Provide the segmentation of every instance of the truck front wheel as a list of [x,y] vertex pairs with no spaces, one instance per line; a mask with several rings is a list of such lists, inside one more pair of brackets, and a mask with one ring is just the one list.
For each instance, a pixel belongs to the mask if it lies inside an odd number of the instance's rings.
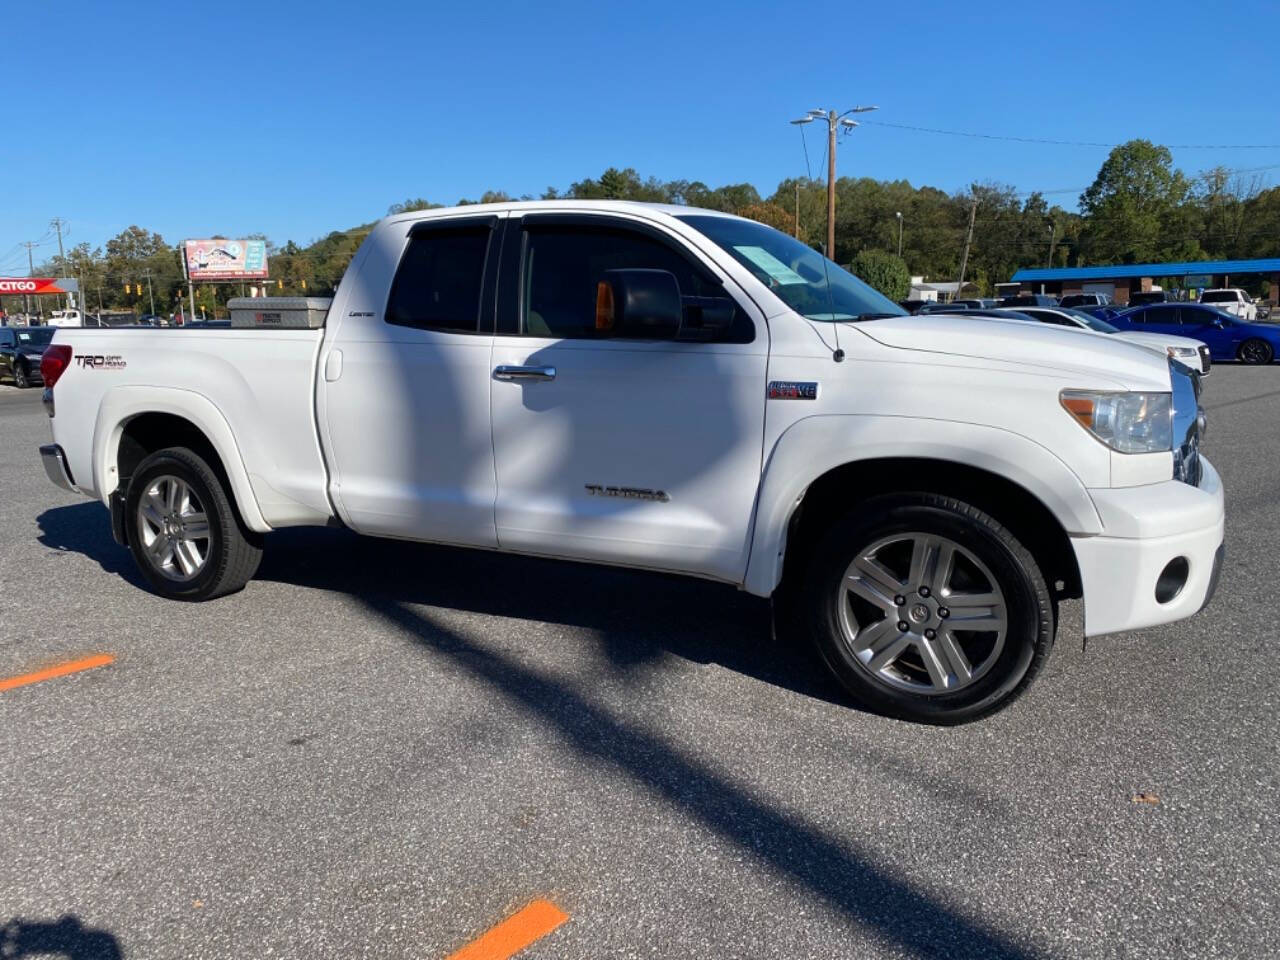
[[1005,707],[1025,689],[1050,653],[1056,624],[1052,600],[1034,557],[996,519],[960,500],[929,493],[887,495],[868,500],[835,524],[815,549],[805,580],[804,608],[821,656],[842,684],[861,703],[878,712],[924,723],[953,724],[975,720]]
[[167,598],[190,601],[205,601],[241,589],[256,571],[262,554],[260,537],[247,529],[234,508],[220,477],[202,457],[188,448],[172,447],[150,454],[137,467],[127,489],[125,510],[127,538],[134,560],[154,591]]

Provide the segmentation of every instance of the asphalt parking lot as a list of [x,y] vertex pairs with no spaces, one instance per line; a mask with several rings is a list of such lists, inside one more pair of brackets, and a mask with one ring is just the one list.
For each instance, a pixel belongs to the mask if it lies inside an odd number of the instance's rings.
[[1274,955],[1280,924],[1279,634],[1274,599],[1280,564],[1280,370],[1219,366],[1205,384],[1210,430],[1205,446],[1228,485],[1228,557],[1217,599],[1200,617],[1172,626],[1080,643],[1078,604],[1068,604],[1050,667],[1023,700],[990,720],[956,729],[921,728],[852,709],[808,654],[772,639],[767,604],[721,586],[667,577],[357,538],[336,530],[273,534],[259,576],[242,593],[197,607],[163,602],[142,590],[127,553],[112,542],[104,508],[51,486],[34,451],[49,435],[36,390],[0,389],[0,679],[99,654],[103,665],[0,691],[0,957],[447,957],[532,901],[550,900],[567,916],[521,957],[1248,957]]

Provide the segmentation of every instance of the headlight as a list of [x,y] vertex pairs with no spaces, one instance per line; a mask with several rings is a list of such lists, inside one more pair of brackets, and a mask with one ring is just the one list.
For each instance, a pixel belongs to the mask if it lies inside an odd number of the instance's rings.
[[1167,346],[1167,352],[1168,356],[1175,359],[1188,358],[1194,359],[1198,357],[1198,348],[1174,346]]
[[1172,399],[1170,393],[1141,393],[1064,390],[1060,395],[1061,405],[1097,439],[1113,450],[1128,454],[1164,452],[1172,450]]

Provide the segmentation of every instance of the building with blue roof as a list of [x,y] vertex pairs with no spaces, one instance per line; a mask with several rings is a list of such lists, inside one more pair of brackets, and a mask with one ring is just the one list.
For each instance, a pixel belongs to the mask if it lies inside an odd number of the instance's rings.
[[1067,268],[1027,268],[1018,270],[1012,277],[1012,283],[1018,283],[1020,293],[1045,293],[1060,296],[1075,293],[1103,293],[1113,296],[1117,303],[1127,303],[1132,292],[1149,292],[1157,281],[1165,289],[1175,288],[1191,291],[1220,287],[1250,285],[1260,276],[1270,281],[1269,299],[1273,307],[1280,305],[1280,257],[1260,259],[1129,264]]

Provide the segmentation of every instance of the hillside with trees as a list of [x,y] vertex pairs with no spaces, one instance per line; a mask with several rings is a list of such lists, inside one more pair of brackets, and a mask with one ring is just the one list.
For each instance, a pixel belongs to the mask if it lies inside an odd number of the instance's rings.
[[[943,281],[956,279],[972,202],[977,203],[967,276],[986,293],[1021,267],[1098,265],[1139,262],[1276,256],[1280,249],[1280,186],[1263,189],[1260,177],[1218,168],[1191,175],[1175,168],[1169,149],[1140,139],[1114,147],[1079,201],[1079,212],[1069,211],[1038,193],[1025,194],[1008,185],[981,182],[954,193],[906,182],[842,177],[837,183],[835,260],[843,264],[860,263],[892,296],[899,296],[906,273]],[[610,168],[597,177],[577,180],[565,188],[548,187],[538,199],[618,199],[679,204],[733,212],[768,224],[820,249],[826,234],[826,183],[804,178],[782,180],[768,196],[747,182],[712,187],[700,181],[648,179],[632,168]],[[144,228],[132,225],[99,249],[82,244],[38,267],[37,275],[81,277],[90,309],[148,311],[152,294],[158,312],[172,312],[183,291],[178,247]],[[334,290],[358,246],[373,226],[372,222],[333,232],[303,246],[291,239],[280,246],[268,241],[272,293],[326,295]],[[211,313],[242,289],[239,284],[199,285],[196,304]],[[440,199],[412,198],[390,205],[388,214],[444,206]],[[493,190],[459,204],[528,199]],[[900,212],[902,216],[901,261],[897,258]]]

